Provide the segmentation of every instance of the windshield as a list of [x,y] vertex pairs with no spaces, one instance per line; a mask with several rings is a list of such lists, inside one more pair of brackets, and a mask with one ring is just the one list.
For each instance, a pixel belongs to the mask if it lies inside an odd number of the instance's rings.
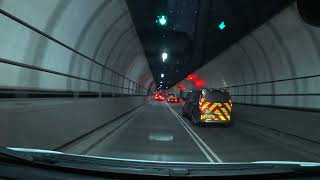
[[206,91],[204,96],[203,97],[206,101],[213,102],[220,102],[224,103],[229,101],[231,98],[227,92],[218,91],[216,90],[209,90],[211,91]]
[[305,6],[302,1],[288,0],[271,0],[262,2],[258,0],[225,1],[195,0],[81,0],[56,1],[48,0],[21,1],[17,0],[0,0],[0,146],[6,147],[47,150],[79,155],[138,161],[193,163],[250,163],[259,161],[296,162],[320,162],[320,43],[320,30],[316,19],[310,19],[313,14],[304,15],[310,6]]

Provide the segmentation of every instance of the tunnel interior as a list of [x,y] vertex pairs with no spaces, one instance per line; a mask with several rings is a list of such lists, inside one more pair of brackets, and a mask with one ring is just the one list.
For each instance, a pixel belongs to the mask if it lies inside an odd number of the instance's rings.
[[[139,40],[125,2],[121,1],[94,1],[89,3],[85,1],[78,2],[74,1],[35,1],[22,6],[20,1],[1,1],[2,23],[3,30],[1,48],[2,68],[1,72],[5,75],[10,74],[9,78],[1,78],[1,86],[16,89],[32,89],[40,91],[50,90],[80,92],[126,94],[141,94],[146,93],[153,80]],[[130,46],[130,54],[122,51]]]
[[[51,150],[66,153],[127,160],[162,162],[180,162],[213,163],[275,161],[320,162],[320,133],[318,133],[320,114],[320,41],[319,16],[312,1],[275,0],[261,2],[256,0],[163,0],[153,1],[131,0],[0,0],[0,147],[9,147]],[[225,107],[219,114],[228,113],[223,120],[230,120],[233,125],[225,126],[215,122],[202,125],[195,124],[197,113],[204,113],[202,95],[191,101],[193,92],[206,89],[228,92],[231,98],[229,102],[211,102],[212,111],[215,103]],[[177,97],[175,105],[169,102],[169,94]],[[185,113],[188,103],[192,106],[189,117]],[[164,101],[158,101],[154,95],[159,94],[164,96]]]

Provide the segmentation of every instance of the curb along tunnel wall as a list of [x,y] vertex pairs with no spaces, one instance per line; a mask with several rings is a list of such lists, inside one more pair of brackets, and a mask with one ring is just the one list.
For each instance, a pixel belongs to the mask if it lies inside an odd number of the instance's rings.
[[74,140],[96,128],[113,120],[126,113],[139,107],[145,103],[146,99],[145,97],[117,97],[115,98],[85,99],[69,100],[49,100],[32,101],[28,104],[18,105],[14,102],[7,103],[6,107],[0,108],[1,116],[1,120],[0,125],[1,129],[0,136],[1,134],[0,144],[1,146],[18,147],[24,147],[40,149],[54,149]]

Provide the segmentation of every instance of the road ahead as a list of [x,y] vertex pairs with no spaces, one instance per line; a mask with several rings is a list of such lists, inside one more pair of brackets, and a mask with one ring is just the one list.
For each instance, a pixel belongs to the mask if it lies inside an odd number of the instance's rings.
[[[246,123],[242,122],[240,112],[234,111],[233,119],[235,123],[232,127],[226,128],[222,126],[213,125],[204,127],[200,126],[194,126],[185,118],[181,117],[181,105],[177,104],[168,104],[164,102],[150,102],[124,118],[118,120],[116,125],[107,126],[96,134],[71,148],[65,152],[84,154],[94,156],[99,156],[124,159],[132,159],[156,161],[185,162],[242,162],[265,161],[315,161],[317,157],[294,147],[282,143],[281,140],[271,136],[266,136],[258,129]],[[82,148],[86,150],[78,150]]]

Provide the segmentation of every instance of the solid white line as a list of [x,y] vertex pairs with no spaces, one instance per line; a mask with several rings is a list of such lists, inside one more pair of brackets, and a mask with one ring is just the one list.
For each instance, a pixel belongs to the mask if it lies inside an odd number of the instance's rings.
[[178,114],[177,114],[178,116],[183,122],[190,130],[198,139],[202,144],[209,152],[218,162],[223,162],[215,152],[201,139],[193,130],[189,125],[185,122],[184,121],[180,115]]
[[169,108],[169,109],[176,118],[178,121],[187,132],[190,136],[192,139],[196,144],[202,152],[206,157],[210,163],[215,163],[215,162],[205,150],[200,144],[197,140],[188,129],[181,121],[177,116],[170,108],[168,104],[167,104]]
[[223,162],[221,158],[204,142],[194,131],[183,119],[175,110],[171,108],[169,104],[167,104],[169,108],[175,115],[176,113],[176,117],[178,117],[182,122],[189,130],[198,140],[206,149],[217,161],[217,162],[221,163]]
[[183,118],[176,112],[174,111],[176,110],[173,110],[181,120],[191,132],[191,133],[195,134],[194,135],[201,143],[214,158],[220,163],[222,163],[223,162],[221,158],[205,143],[194,131],[186,122],[184,122]]

